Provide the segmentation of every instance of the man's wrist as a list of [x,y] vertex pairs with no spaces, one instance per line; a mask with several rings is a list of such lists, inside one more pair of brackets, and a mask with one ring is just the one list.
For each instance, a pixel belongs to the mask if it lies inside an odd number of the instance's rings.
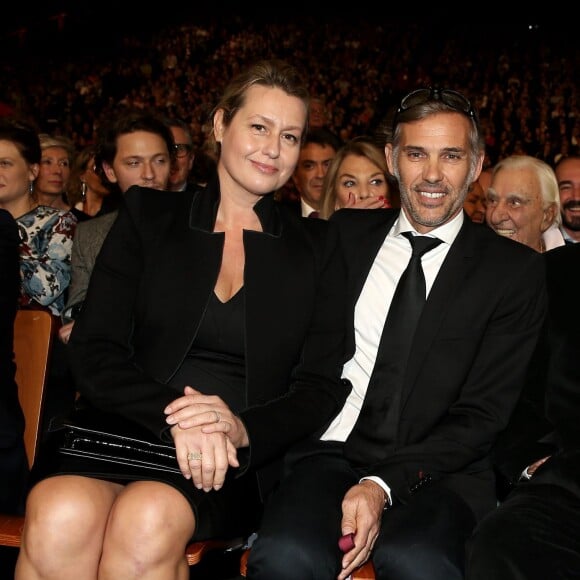
[[379,486],[383,491],[385,496],[384,501],[384,510],[388,509],[392,504],[392,501],[390,493],[390,488],[380,477],[376,476],[367,476],[362,478],[359,482],[360,483],[366,480],[370,480]]

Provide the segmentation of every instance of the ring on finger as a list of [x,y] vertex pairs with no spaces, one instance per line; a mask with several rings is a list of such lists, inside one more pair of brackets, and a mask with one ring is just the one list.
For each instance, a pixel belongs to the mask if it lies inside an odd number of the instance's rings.
[[187,460],[190,462],[191,461],[201,461],[202,459],[202,453],[200,452],[189,452],[187,456]]
[[215,422],[218,423],[221,421],[221,417],[220,413],[216,410],[212,411],[215,413]]

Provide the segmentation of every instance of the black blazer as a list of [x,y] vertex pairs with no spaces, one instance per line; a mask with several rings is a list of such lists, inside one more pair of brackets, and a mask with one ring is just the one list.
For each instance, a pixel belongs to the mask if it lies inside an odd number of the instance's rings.
[[[500,500],[504,497],[519,480],[523,470],[537,460],[557,452],[561,444],[546,413],[546,396],[548,382],[556,382],[554,396],[557,400],[563,393],[558,386],[573,377],[573,366],[568,368],[578,355],[571,353],[569,361],[563,354],[564,348],[573,349],[580,323],[580,314],[572,306],[577,300],[577,288],[571,277],[580,265],[580,244],[576,249],[556,248],[542,254],[545,260],[549,306],[548,315],[529,370],[525,385],[508,425],[497,440],[494,450],[494,462],[500,478]],[[559,429],[577,429],[577,422],[573,418],[580,406],[557,403],[555,399],[556,415],[572,413],[564,419],[558,416]]]
[[[163,438],[171,439],[162,409],[181,394],[167,384],[182,363],[191,346],[217,280],[225,234],[212,232],[219,200],[219,185],[213,181],[205,190],[167,193],[135,186],[129,189],[95,263],[84,307],[76,323],[70,341],[71,364],[78,391],[96,407],[132,418]],[[249,434],[250,452],[241,455],[242,467],[258,467],[280,456],[290,445],[328,424],[344,403],[351,384],[340,379],[344,341],[344,301],[345,269],[339,250],[336,226],[317,220],[300,219],[268,195],[254,206],[265,231],[245,231],[246,394],[248,407],[240,413]]]
[[[546,383],[546,414],[554,429],[553,435],[558,447],[549,460],[540,467],[526,485],[550,484],[563,487],[580,499],[580,366],[578,362],[580,354],[580,312],[576,305],[578,300],[577,273],[580,266],[580,244],[571,244],[551,250],[545,254],[547,260],[550,307],[548,330],[550,353],[550,360]],[[534,459],[539,459],[545,455],[539,455]]]
[[[525,373],[535,346],[546,311],[545,273],[541,255],[526,246],[501,237],[486,227],[472,222],[465,215],[464,224],[448,253],[431,290],[419,324],[408,364],[399,419],[397,451],[381,464],[369,466],[365,474],[378,475],[391,487],[395,500],[404,502],[426,485],[437,482],[459,493],[479,517],[495,506],[495,488],[489,453],[494,440],[506,424],[522,387]],[[330,221],[338,225],[348,270],[348,290],[351,316],[373,261],[400,210],[360,210],[344,209],[334,213]],[[354,352],[354,335],[352,331],[346,340],[350,358]],[[353,330],[355,321],[351,318],[347,327]]]
[[16,368],[13,349],[14,337],[14,323],[17,310],[21,284],[19,264],[19,252],[20,240],[17,223],[7,210],[0,208],[0,513],[23,514],[25,495],[28,474],[28,461],[23,440],[25,420],[19,401],[17,385],[15,379]]

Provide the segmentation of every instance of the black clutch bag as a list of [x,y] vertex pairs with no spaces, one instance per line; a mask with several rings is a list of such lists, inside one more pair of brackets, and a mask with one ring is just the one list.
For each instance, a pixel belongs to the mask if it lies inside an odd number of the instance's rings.
[[71,456],[84,459],[88,465],[95,461],[95,471],[115,471],[115,465],[123,471],[121,465],[132,470],[181,473],[177,463],[174,446],[163,442],[144,427],[122,416],[93,409],[82,408],[68,416],[59,420],[56,425],[52,424],[52,429],[58,431],[58,453],[64,456]]

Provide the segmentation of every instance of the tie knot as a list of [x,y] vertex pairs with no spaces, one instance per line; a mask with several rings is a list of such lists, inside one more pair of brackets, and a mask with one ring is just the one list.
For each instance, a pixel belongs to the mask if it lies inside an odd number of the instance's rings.
[[433,249],[443,241],[439,238],[426,236],[415,236],[410,232],[404,232],[403,234],[409,241],[412,247],[412,255],[420,257]]

